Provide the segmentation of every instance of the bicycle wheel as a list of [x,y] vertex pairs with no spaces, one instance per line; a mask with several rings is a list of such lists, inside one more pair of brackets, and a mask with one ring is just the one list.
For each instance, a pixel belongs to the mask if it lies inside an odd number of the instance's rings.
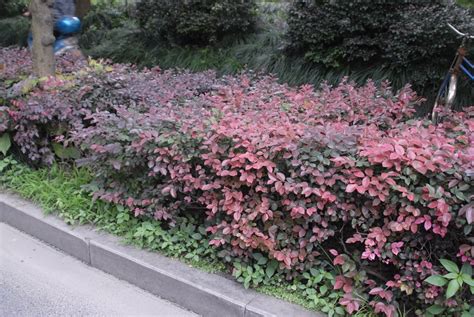
[[436,97],[434,105],[432,109],[432,111],[431,115],[433,123],[437,124],[438,116],[438,110],[444,103],[444,97],[446,94],[446,90],[449,84],[450,74],[449,72],[445,77]]
[[448,90],[446,99],[446,103],[445,105],[447,108],[452,110],[454,102],[455,96],[456,98],[457,86],[458,78],[459,76],[457,72],[454,72],[451,76],[448,87]]
[[442,107],[446,107],[447,108],[452,109],[457,89],[458,76],[457,72],[450,72],[445,78],[441,87],[437,95],[432,111],[432,120],[436,125],[438,122],[438,109]]

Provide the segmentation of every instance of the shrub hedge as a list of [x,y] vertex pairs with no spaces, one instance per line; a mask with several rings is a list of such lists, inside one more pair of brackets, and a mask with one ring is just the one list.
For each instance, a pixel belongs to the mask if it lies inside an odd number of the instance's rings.
[[19,15],[27,9],[28,4],[29,0],[0,0],[0,18],[11,17],[13,17]]
[[26,46],[27,42],[28,34],[30,30],[30,22],[27,18],[19,16],[21,17],[14,17],[10,18],[0,19],[0,47],[6,47],[15,45],[20,46]]
[[431,1],[409,0],[410,1],[362,0],[358,1],[298,0],[293,2],[288,18],[289,30],[287,35],[289,43],[288,50],[294,54],[304,55],[306,60],[334,68],[366,68],[381,67],[414,71],[409,81],[416,87],[425,87],[438,82],[444,74],[461,40],[445,25],[449,22],[465,32],[473,32],[474,28],[473,18],[468,9],[453,4],[447,5],[444,0]]
[[226,36],[243,36],[253,31],[255,23],[255,12],[256,4],[254,0],[244,0],[240,1],[226,0],[210,0],[206,1],[186,0],[176,0],[172,1],[166,0],[141,0],[137,5],[137,15],[140,25],[152,41],[160,43],[165,43],[177,45],[199,45],[201,46],[215,43],[221,40]]
[[[81,158],[76,162],[90,167],[95,179],[90,186],[97,198],[129,208],[136,217],[150,217],[163,222],[164,227],[178,225],[180,216],[190,212],[205,226],[208,239],[222,260],[234,266],[235,275],[248,285],[266,285],[269,276],[277,272],[287,279],[313,283],[312,270],[321,269],[333,273],[332,287],[337,301],[350,315],[365,307],[387,316],[396,316],[399,311],[410,310],[413,314],[428,316],[434,311],[443,311],[449,316],[468,315],[472,305],[469,285],[459,285],[455,296],[445,297],[444,288],[425,282],[431,275],[448,273],[439,258],[474,266],[473,216],[474,126],[472,107],[461,113],[445,113],[443,122],[435,127],[428,120],[412,118],[420,99],[408,86],[395,93],[386,83],[379,87],[370,82],[359,88],[346,81],[335,87],[324,86],[316,91],[310,86],[293,88],[277,83],[274,78],[246,74],[236,77],[217,78],[211,73],[196,74],[164,72],[156,68],[142,72],[122,65],[104,65],[92,62],[87,66],[76,66],[60,81],[46,81],[18,98],[7,98],[0,110],[0,133],[12,135],[13,143],[33,160],[42,159],[31,150],[36,146],[40,154],[52,148],[51,141],[81,149]],[[22,54],[15,50],[1,50],[1,56],[14,62]],[[8,71],[5,79],[18,77],[25,67]],[[66,126],[55,134],[47,133],[47,127]]]
[[[141,67],[151,67],[157,65],[163,68],[185,68],[195,72],[214,68],[218,73],[233,74],[247,68],[260,72],[276,74],[280,81],[294,85],[310,83],[318,86],[325,81],[336,85],[344,75],[359,84],[363,84],[369,77],[375,81],[390,80],[394,88],[399,89],[408,82],[413,83],[417,92],[428,99],[424,106],[416,109],[421,116],[430,111],[443,76],[454,53],[454,48],[444,60],[440,58],[431,63],[418,63],[409,67],[395,67],[379,64],[361,68],[351,65],[337,69],[314,63],[304,58],[303,54],[293,54],[289,57],[282,51],[283,45],[288,3],[277,4],[273,3],[258,3],[258,14],[257,29],[256,33],[231,44],[227,41],[204,47],[172,47],[150,40],[139,27],[135,15],[135,11],[121,6],[94,6],[90,13],[83,20],[83,31],[80,38],[80,44],[85,53],[96,58],[108,58],[120,63],[134,63]],[[25,45],[29,25],[27,19],[15,18],[0,21],[0,46],[16,45]],[[459,82],[459,93],[455,102],[457,110],[470,103],[474,95],[474,89],[467,79]]]
[[312,1],[300,0],[293,3],[288,19],[290,48],[303,52],[308,60],[336,67],[354,64],[371,65],[381,63],[395,67],[407,67],[416,65],[421,62],[433,63],[439,61],[445,61],[450,58],[460,42],[447,26],[448,22],[467,32],[472,30],[474,24],[468,10],[455,5],[445,5],[446,1],[441,0],[428,2],[416,0],[404,1],[368,1],[363,0],[349,3],[344,1]]

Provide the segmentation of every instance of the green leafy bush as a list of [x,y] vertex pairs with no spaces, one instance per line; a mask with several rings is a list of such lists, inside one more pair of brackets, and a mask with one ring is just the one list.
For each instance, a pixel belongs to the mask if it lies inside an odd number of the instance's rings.
[[27,46],[27,40],[28,34],[30,27],[30,21],[23,17],[10,17],[12,18],[0,19],[0,47],[6,47],[15,45],[20,46]]
[[140,25],[146,32],[150,39],[155,42],[163,42],[180,45],[205,45],[218,42],[227,36],[242,36],[252,31],[255,24],[255,1],[251,0],[236,1],[232,0],[210,0],[206,1],[186,0],[177,0],[173,1],[165,0],[142,0],[137,5],[137,14]]
[[304,53],[308,60],[334,67],[357,64],[368,65],[381,63],[395,67],[403,67],[416,65],[421,62],[433,63],[440,60],[444,63],[447,58],[451,57],[459,41],[445,23],[450,22],[462,30],[471,31],[474,24],[468,11],[454,5],[445,5],[443,1],[391,1],[381,0],[377,1],[363,0],[351,2],[343,1],[310,1],[300,0],[294,2],[289,15],[289,32],[290,48]]
[[18,15],[20,15],[26,9],[29,2],[29,0],[0,0],[0,18],[8,17],[12,17]]
[[[130,29],[137,29],[134,24],[134,20],[129,17],[125,7],[117,6],[95,5],[82,20],[82,32],[79,39],[80,46],[87,51],[96,49],[100,50],[104,44],[107,46],[102,55],[107,58],[107,53],[116,50],[123,52],[127,52],[134,48],[134,45],[128,45],[126,37],[129,33]],[[136,31],[133,37],[136,37]],[[109,40],[112,36],[112,41]]]
[[[444,270],[436,259],[445,258],[456,262],[474,264],[473,230],[474,214],[472,199],[474,127],[472,108],[463,113],[444,113],[442,123],[436,126],[427,120],[412,118],[420,98],[408,87],[396,92],[386,85],[377,86],[372,81],[359,88],[345,81],[336,87],[323,86],[318,92],[310,86],[294,88],[279,84],[272,77],[257,77],[251,74],[217,79],[211,73],[190,74],[153,69],[141,71],[122,65],[103,65],[92,62],[61,80],[49,81],[0,107],[0,133],[10,133],[13,147],[21,147],[31,158],[51,163],[48,142],[63,142],[80,147],[85,156],[78,162],[93,170],[94,180],[90,187],[97,198],[127,208],[138,218],[154,218],[168,228],[179,224],[182,216],[192,214],[198,226],[205,225],[205,240],[217,250],[222,262],[233,264],[235,277],[247,286],[269,285],[274,274],[291,281],[318,284],[312,289],[303,288],[308,296],[314,296],[314,306],[320,305],[319,294],[333,293],[333,315],[343,305],[348,313],[360,312],[365,306],[392,317],[398,309],[419,309],[417,315],[423,315],[423,309],[439,303],[445,308],[453,306],[456,314],[470,304],[467,291],[445,303],[442,289],[425,281],[429,276],[443,274]],[[25,68],[19,52],[9,48],[2,57],[18,63],[5,76],[19,75]],[[150,225],[144,225],[138,234],[143,241],[152,237]],[[332,277],[321,286],[317,269],[332,273]],[[67,128],[60,135],[47,132],[59,122]]]
[[326,0],[316,1],[296,0],[289,12],[288,48],[291,53],[304,56],[306,60],[332,68],[384,68],[411,72],[409,80],[416,88],[437,84],[447,68],[460,41],[445,23],[449,22],[466,32],[473,31],[474,21],[468,10],[454,5],[446,5],[444,1],[423,1],[417,0],[403,1],[371,0],[349,1],[332,1]]
[[[474,296],[474,281],[472,275],[472,266],[465,262],[460,269],[457,264],[447,259],[440,259],[441,264],[448,273],[442,276],[440,275],[432,275],[425,280],[425,282],[438,287],[446,287],[445,298],[439,301],[427,309],[426,316],[429,317],[442,314],[442,313],[452,315],[458,313],[459,315],[459,309],[452,309],[449,305],[446,309],[442,304],[444,300],[454,302],[463,296]],[[464,303],[461,309],[461,317],[469,317],[474,315],[474,306]]]

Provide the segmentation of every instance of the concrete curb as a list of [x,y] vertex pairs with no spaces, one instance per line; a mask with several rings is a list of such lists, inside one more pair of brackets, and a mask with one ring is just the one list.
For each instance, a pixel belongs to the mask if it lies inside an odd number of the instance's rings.
[[119,238],[111,235],[95,231],[92,227],[85,226],[75,227],[69,227],[61,220],[54,216],[45,216],[42,210],[33,204],[8,193],[0,193],[0,221],[35,237],[94,267],[133,284],[155,295],[175,303],[185,308],[204,316],[249,317],[269,316],[301,317],[312,316],[323,317],[324,315],[308,311],[298,306],[249,290],[244,289],[240,284],[221,276],[204,272],[190,267],[176,260],[132,247],[121,244]]

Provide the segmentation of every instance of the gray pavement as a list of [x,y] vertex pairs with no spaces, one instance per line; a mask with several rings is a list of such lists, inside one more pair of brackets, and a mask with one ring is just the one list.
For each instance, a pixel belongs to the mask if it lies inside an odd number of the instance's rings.
[[3,223],[0,223],[0,317],[31,316],[72,316],[164,316],[177,317],[198,316],[123,281],[117,279],[58,251],[47,245]]

